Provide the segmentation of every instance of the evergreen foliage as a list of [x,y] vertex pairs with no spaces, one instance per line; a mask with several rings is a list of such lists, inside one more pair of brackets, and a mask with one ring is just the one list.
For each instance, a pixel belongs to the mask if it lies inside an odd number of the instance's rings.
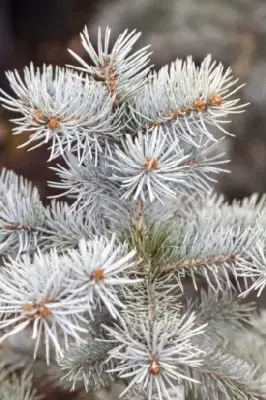
[[[6,73],[13,95],[1,91],[0,99],[4,107],[19,114],[13,121],[15,135],[27,131],[29,149],[49,144],[49,160],[58,159],[58,163],[54,168],[58,181],[47,183],[62,191],[48,206],[43,206],[37,189],[25,179],[3,168],[0,178],[0,254],[2,261],[0,272],[0,342],[20,353],[19,361],[32,356],[32,370],[38,374],[42,365],[43,376],[53,385],[71,389],[97,390],[119,381],[123,386],[120,396],[125,399],[160,400],[258,400],[266,397],[266,372],[250,354],[243,352],[237,344],[238,333],[253,329],[256,307],[244,298],[253,291],[260,295],[266,284],[266,216],[265,197],[254,196],[241,202],[226,203],[222,197],[213,193],[213,182],[228,162],[219,150],[220,141],[213,135],[212,128],[217,127],[226,135],[229,115],[242,112],[246,108],[235,96],[240,87],[230,68],[226,70],[208,55],[198,67],[191,58],[178,60],[156,72],[150,67],[148,47],[132,52],[140,33],[124,31],[111,46],[109,27],[104,33],[99,29],[97,49],[92,46],[86,27],[80,37],[91,61],[85,61],[69,50],[81,67],[54,68],[50,66],[35,68],[32,64],[24,70],[23,77],[16,71]],[[28,375],[6,381],[5,365],[0,372],[0,393],[6,393],[4,399],[35,399]],[[59,201],[61,196],[67,196],[68,202]],[[18,361],[15,357],[11,363],[16,365]]]

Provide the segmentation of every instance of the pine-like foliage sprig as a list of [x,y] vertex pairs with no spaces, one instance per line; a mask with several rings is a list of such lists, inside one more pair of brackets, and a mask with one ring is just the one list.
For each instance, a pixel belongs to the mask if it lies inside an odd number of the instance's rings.
[[215,400],[222,399],[224,400],[232,398],[238,400],[256,400],[264,397],[266,392],[266,375],[260,375],[258,366],[250,364],[238,358],[231,354],[227,354],[220,346],[218,347],[208,345],[204,347],[206,355],[201,369],[195,370],[191,373],[191,378],[198,379],[201,383],[190,392],[190,388],[188,387],[188,394],[194,399],[204,400],[208,396]]
[[33,374],[26,368],[23,370],[16,370],[12,367],[8,367],[2,362],[0,366],[0,379],[1,395],[1,399],[6,400],[38,400],[43,398],[37,392],[36,388],[33,387]]
[[7,73],[8,79],[16,97],[12,97],[1,90],[1,102],[7,109],[20,113],[24,117],[11,120],[18,126],[14,130],[15,135],[26,131],[33,132],[28,141],[21,146],[37,142],[32,149],[51,142],[50,160],[56,158],[65,151],[75,151],[82,160],[87,156],[92,157],[92,151],[99,152],[105,144],[106,136],[117,136],[120,128],[119,121],[122,116],[118,116],[119,110],[113,113],[112,108],[112,99],[105,87],[91,79],[74,73],[67,69],[59,68],[53,69],[53,67],[44,65],[42,69],[35,69],[32,63],[30,67],[24,69],[24,82],[17,71]]
[[231,96],[240,89],[241,85],[236,86],[238,80],[233,77],[231,67],[225,71],[223,65],[211,60],[211,56],[209,55],[202,61],[201,66],[197,68],[191,56],[184,61],[179,59],[172,63],[170,67],[166,66],[162,68],[158,73],[153,73],[150,80],[142,92],[137,94],[131,104],[131,108],[135,121],[141,126],[146,125],[150,129],[158,125],[165,129],[170,128],[172,132],[178,133],[186,142],[191,143],[196,136],[201,133],[214,140],[214,136],[210,133],[209,125],[215,126],[225,133],[229,133],[223,128],[223,124],[227,122],[224,118],[229,114],[243,112],[244,105],[238,105],[239,99],[230,99]]
[[107,27],[103,36],[100,27],[98,33],[97,50],[94,49],[91,42],[87,27],[86,26],[81,34],[81,42],[84,48],[90,57],[93,65],[87,63],[69,48],[69,51],[82,66],[74,68],[87,72],[105,85],[110,93],[114,98],[116,104],[129,99],[139,91],[147,81],[147,74],[150,69],[149,62],[150,53],[147,52],[148,46],[135,52],[137,53],[130,54],[133,47],[136,43],[141,35],[141,33],[134,30],[129,33],[127,29],[120,35],[111,49],[110,43],[111,29]]
[[[110,351],[110,357],[118,361],[118,366],[111,372],[116,372],[120,378],[129,378],[129,384],[124,393],[126,393],[133,385],[140,385],[147,390],[148,398],[152,399],[155,395],[166,396],[169,387],[175,390],[175,385],[180,383],[184,380],[192,380],[184,371],[187,366],[194,367],[201,365],[203,352],[196,346],[192,346],[191,337],[203,334],[205,326],[195,327],[195,317],[192,313],[190,316],[184,316],[179,320],[174,319],[171,315],[166,316],[158,321],[154,321],[152,325],[148,321],[144,321],[140,318],[125,318],[120,327],[115,328],[105,327],[110,336],[111,341],[116,340],[118,345]],[[175,391],[179,392],[178,385]]]
[[86,390],[93,390],[104,387],[109,385],[112,380],[112,375],[107,373],[108,370],[114,367],[114,360],[108,360],[109,356],[109,351],[112,347],[110,344],[101,342],[101,346],[95,346],[95,342],[100,337],[99,332],[87,332],[85,343],[78,347],[73,345],[64,356],[58,360],[63,374],[63,381],[70,383],[72,390],[78,387],[82,387],[84,385]]
[[24,252],[31,252],[36,249],[37,244],[40,244],[43,240],[40,233],[44,223],[45,215],[45,210],[40,200],[40,196],[37,189],[28,181],[22,177],[17,175],[11,171],[3,169],[0,176],[0,255],[11,255],[15,256]]

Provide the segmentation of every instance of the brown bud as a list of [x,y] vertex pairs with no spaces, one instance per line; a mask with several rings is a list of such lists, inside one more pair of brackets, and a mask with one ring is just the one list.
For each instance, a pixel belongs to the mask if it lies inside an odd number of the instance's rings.
[[197,112],[201,112],[206,110],[207,109],[207,105],[204,101],[200,99],[201,100],[196,100],[194,103],[194,108],[195,108]]
[[187,115],[187,116],[191,115],[192,111],[192,109],[187,107],[181,107],[178,111],[178,115],[181,116]]
[[222,97],[219,95],[215,95],[211,97],[211,101],[210,102],[212,106],[214,106],[218,107],[222,105]]
[[38,308],[38,312],[40,316],[44,318],[48,318],[51,314],[51,310],[47,307],[44,305],[40,305]]
[[159,363],[158,358],[154,356],[152,356],[151,359],[149,367],[149,374],[152,375],[156,376],[160,374],[161,372],[161,367]]
[[156,121],[152,121],[154,122],[148,122],[147,124],[147,128],[152,128],[160,125],[160,122]]
[[51,118],[48,124],[49,129],[54,130],[59,128],[60,127],[60,123],[58,119],[54,117],[52,118]]
[[25,315],[29,317],[30,316],[38,315],[44,318],[48,318],[52,313],[50,309],[44,305],[32,304],[24,304],[22,308]]
[[147,157],[144,163],[144,167],[149,170],[151,170],[158,169],[159,165],[158,160],[152,157]]
[[181,111],[169,111],[167,115],[169,116],[167,117],[174,119],[178,119],[178,117],[182,115],[180,112]]
[[94,273],[91,276],[91,280],[100,281],[104,280],[105,276],[105,272],[103,268],[100,268],[96,269]]

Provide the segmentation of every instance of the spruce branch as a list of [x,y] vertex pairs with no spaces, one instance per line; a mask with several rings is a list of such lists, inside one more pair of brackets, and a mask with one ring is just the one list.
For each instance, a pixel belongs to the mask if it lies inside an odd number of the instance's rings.
[[76,53],[69,49],[70,54],[83,66],[74,68],[86,72],[104,84],[107,88],[114,100],[114,106],[122,102],[129,99],[137,93],[143,86],[147,79],[147,74],[150,69],[149,62],[149,57],[151,53],[147,53],[147,49],[151,46],[147,46],[130,55],[129,54],[142,33],[136,33],[136,30],[129,33],[126,29],[118,38],[110,50],[110,40],[111,30],[108,26],[103,36],[100,27],[98,33],[97,50],[93,49],[87,28],[86,26],[81,34],[81,42],[84,48],[90,57],[94,65],[89,65],[80,57]]
[[0,355],[5,364],[5,368],[12,371],[28,371],[28,373],[32,375],[34,382],[37,382],[38,387],[38,391],[43,392],[47,391],[47,386],[49,387],[48,391],[51,392],[51,388],[54,389],[58,388],[60,389],[69,390],[69,384],[62,381],[63,374],[55,360],[51,362],[48,369],[45,360],[45,355],[43,358],[43,354],[39,354],[36,360],[33,359],[31,354],[27,352],[24,346],[21,346],[21,343],[29,342],[28,335],[21,334],[18,340],[14,337],[12,342],[7,345],[1,346],[0,351]]
[[233,200],[230,204],[225,200],[224,196],[211,191],[210,191],[202,198],[195,196],[187,201],[185,206],[182,207],[177,203],[167,207],[172,209],[172,217],[177,216],[177,211],[184,219],[191,218],[196,220],[201,225],[205,224],[213,226],[227,227],[231,227],[240,231],[244,232],[247,228],[258,229],[262,230],[263,224],[263,217],[265,213],[266,199],[265,195],[252,194],[251,196],[242,200]]
[[39,251],[35,254],[33,260],[29,255],[25,255],[19,259],[6,261],[0,272],[1,277],[0,282],[0,313],[1,317],[0,324],[0,329],[5,331],[4,335],[0,338],[1,343],[10,336],[14,335],[22,331],[28,331],[35,343],[33,356],[36,358],[40,345],[45,342],[46,361],[48,365],[50,360],[50,354],[52,350],[58,354],[62,353],[59,336],[63,340],[64,346],[68,346],[69,336],[76,340],[80,340],[80,333],[86,331],[80,325],[84,320],[83,316],[87,309],[85,302],[81,299],[73,299],[71,287],[67,282],[70,272],[66,258],[58,255],[55,249],[51,249],[50,253],[43,254]]
[[[162,399],[163,400],[183,400],[185,399],[184,388],[181,386],[176,386],[175,389],[169,389],[167,395],[162,395],[162,397],[161,397],[157,395],[154,396],[154,399],[158,400]],[[125,400],[148,400],[148,397],[145,391],[140,388],[136,388],[131,390],[122,398]]]
[[113,158],[111,161],[115,170],[114,178],[119,182],[120,186],[125,192],[122,197],[126,199],[132,196],[135,201],[139,198],[143,201],[148,199],[152,201],[156,199],[158,200],[166,196],[172,196],[176,193],[171,189],[171,184],[185,185],[184,174],[180,165],[186,159],[180,150],[176,140],[171,146],[167,145],[167,136],[162,136],[159,131],[155,130],[150,136],[140,133],[137,138],[133,141],[131,136],[127,135],[125,142],[122,142],[123,150],[117,148],[116,152],[117,158]]
[[189,299],[185,300],[184,307],[180,310],[184,313],[188,313],[195,312],[199,324],[208,323],[207,330],[210,336],[218,338],[224,339],[228,339],[228,330],[236,330],[234,331],[249,329],[252,323],[250,317],[252,315],[256,315],[256,306],[255,302],[243,302],[235,293],[225,289],[222,293],[216,293],[209,289],[207,291],[202,289],[199,296],[195,300]]
[[[183,229],[184,235],[180,240],[182,244],[179,253],[177,261],[166,264],[164,269],[164,273],[174,273],[180,288],[183,289],[182,280],[186,276],[191,276],[195,290],[197,290],[197,277],[201,277],[205,279],[210,287],[214,290],[222,290],[225,284],[229,289],[234,287],[230,277],[231,275],[236,278],[237,286],[239,276],[241,276],[243,267],[250,258],[249,250],[252,253],[254,244],[259,240],[260,230],[247,228],[242,232],[238,229],[226,228],[207,225],[202,220],[202,224],[197,221],[188,219],[184,224]],[[255,278],[255,274],[251,277]]]
[[70,267],[73,271],[72,277],[69,277],[69,284],[73,291],[75,297],[83,299],[87,302],[87,308],[91,318],[93,319],[93,309],[102,303],[108,310],[114,319],[120,317],[119,309],[124,308],[124,306],[118,295],[120,293],[115,288],[121,286],[138,284],[143,279],[134,278],[134,267],[136,270],[136,263],[134,259],[136,253],[134,250],[128,251],[126,243],[122,244],[116,241],[115,234],[109,240],[103,237],[96,237],[88,242],[81,240],[79,246],[79,251],[73,249],[68,251]]
[[23,371],[15,371],[11,368],[6,368],[5,364],[1,363],[0,370],[0,383],[1,399],[6,400],[36,400],[42,398],[33,387],[33,375],[27,368]]
[[194,327],[195,317],[192,313],[190,316],[183,316],[180,320],[172,319],[169,315],[151,324],[149,320],[145,321],[141,318],[128,318],[125,316],[120,326],[113,328],[104,326],[110,336],[110,340],[117,342],[117,346],[110,351],[110,357],[118,361],[118,366],[110,371],[116,373],[120,378],[129,379],[129,384],[121,396],[129,390],[135,385],[140,385],[146,390],[148,400],[153,399],[153,396],[158,395],[160,399],[167,395],[167,388],[169,387],[179,393],[179,388],[175,386],[176,382],[179,383],[187,379],[194,382],[196,380],[186,375],[185,370],[186,366],[201,366],[202,352],[197,346],[192,345],[191,338],[197,335],[202,335],[206,326]]
[[[20,77],[17,71],[6,73],[14,96],[1,92],[0,99],[4,107],[23,115],[15,120],[14,134],[29,132],[28,144],[33,148],[46,144],[50,145],[50,160],[61,156],[62,163],[53,168],[59,180],[48,184],[62,191],[46,208],[41,203],[37,189],[14,173],[3,170],[0,176],[0,316],[1,342],[8,344],[22,361],[30,352],[36,360],[35,376],[43,369],[36,366],[51,362],[51,371],[45,375],[53,385],[64,375],[61,387],[84,387],[89,391],[108,385],[110,380],[123,381],[124,388],[121,394],[125,399],[166,400],[218,399],[223,400],[258,400],[265,395],[265,370],[246,353],[242,355],[237,344],[237,332],[254,328],[250,319],[255,310],[254,305],[242,302],[241,298],[255,290],[260,295],[266,284],[265,264],[265,196],[254,195],[249,199],[229,204],[212,192],[212,184],[227,162],[211,129],[217,126],[223,133],[228,134],[224,127],[228,116],[242,112],[244,107],[235,96],[240,87],[230,68],[226,70],[207,56],[198,68],[190,56],[184,61],[178,60],[158,72],[151,71],[147,47],[131,52],[141,34],[125,30],[111,46],[110,28],[103,33],[99,28],[97,46],[93,47],[86,27],[81,35],[82,44],[91,60],[87,63],[70,50],[81,66],[73,69],[28,66]],[[195,299],[191,293],[201,286],[203,279],[206,287]],[[56,201],[66,195],[68,202]],[[190,292],[184,289],[190,283]]]
[[86,208],[82,208],[75,212],[72,210],[71,206],[66,203],[53,200],[49,206],[45,210],[45,220],[44,227],[42,231],[43,242],[40,248],[44,251],[49,250],[52,246],[56,247],[58,251],[73,248],[77,248],[81,239],[89,240],[94,238],[95,235],[104,235],[107,231],[106,225],[104,219],[101,215],[94,215]]
[[112,375],[107,373],[107,369],[112,369],[115,365],[113,360],[108,360],[109,356],[108,352],[112,347],[110,344],[97,341],[99,338],[99,331],[97,334],[91,331],[86,335],[86,339],[84,343],[71,347],[58,361],[63,374],[63,381],[71,384],[71,389],[74,390],[75,388],[85,386],[86,391],[101,388],[109,385],[112,380]]
[[95,166],[92,161],[88,159],[81,164],[77,157],[76,157],[71,153],[64,155],[65,167],[59,164],[55,167],[50,168],[55,171],[60,180],[55,182],[48,182],[50,187],[53,187],[62,190],[62,193],[56,196],[57,198],[61,196],[66,196],[73,200],[70,208],[73,210],[84,208],[89,209],[92,215],[95,211],[99,213],[99,202],[103,209],[114,208],[119,206],[119,186],[111,179],[112,171],[105,159],[100,158]]
[[105,146],[107,136],[113,136],[118,134],[120,126],[118,114],[120,110],[113,112],[112,107],[112,100],[105,88],[90,78],[85,78],[66,69],[58,68],[54,69],[50,66],[44,65],[42,69],[35,69],[32,63],[29,68],[24,69],[24,83],[17,71],[7,73],[7,77],[14,92],[17,97],[12,97],[2,90],[0,99],[4,107],[23,115],[23,117],[11,120],[18,126],[14,129],[14,134],[19,134],[26,131],[33,132],[26,143],[20,146],[31,145],[31,150],[46,143],[51,144],[50,161],[67,151],[75,151],[81,160],[88,156],[92,157],[92,150],[100,153]]
[[252,250],[250,249],[247,253],[247,258],[244,262],[239,273],[239,277],[243,277],[246,279],[251,278],[253,282],[245,291],[241,293],[241,296],[244,297],[252,291],[257,291],[257,296],[259,297],[266,285],[266,271],[265,264],[266,266],[265,247],[265,237],[260,237],[253,246]]
[[191,370],[191,378],[197,379],[202,383],[191,390],[187,385],[187,392],[196,398],[203,399],[208,398],[217,399],[256,400],[265,398],[266,388],[266,376],[260,375],[258,372],[258,367],[254,365],[251,365],[241,359],[238,358],[221,350],[220,346],[218,347],[207,345],[204,348],[205,352],[205,356],[203,364],[199,369]]
[[3,167],[0,177],[0,254],[5,255],[9,254],[15,256],[24,252],[31,252],[36,249],[37,244],[41,243],[42,239],[39,230],[43,226],[45,213],[37,188],[32,186],[32,184],[22,177],[17,175],[12,171],[8,171]]
[[223,118],[230,114],[242,112],[246,105],[237,105],[239,99],[230,100],[230,96],[238,91],[242,85],[236,86],[238,80],[233,77],[230,67],[225,72],[222,64],[213,63],[209,54],[203,61],[199,68],[196,67],[191,56],[184,61],[179,59],[170,66],[163,67],[157,74],[153,73],[150,80],[144,87],[142,91],[137,94],[131,104],[131,109],[134,120],[137,125],[141,127],[146,125],[147,129],[152,129],[156,126],[161,126],[163,130],[168,128],[182,136],[183,140],[189,143],[193,143],[193,139],[197,134],[202,133],[214,141],[213,135],[209,132],[209,126],[216,126],[224,133],[229,134],[222,126],[227,121]]
[[236,357],[244,359],[247,362],[258,366],[258,370],[261,375],[265,374],[265,362],[266,358],[265,343],[266,334],[265,323],[265,309],[261,309],[259,313],[254,314],[250,319],[249,325],[248,329],[243,330],[242,328],[235,330],[230,330],[230,340],[228,346],[230,350]]
[[185,155],[178,139],[172,140],[170,136],[164,133],[156,127],[149,136],[140,132],[136,138],[132,139],[131,135],[127,135],[125,141],[122,141],[123,149],[117,147],[116,153],[116,157],[111,157],[110,162],[114,169],[114,178],[120,185],[123,190],[122,195],[122,199],[132,198],[136,201],[139,197],[144,201],[154,201],[155,199],[163,202],[165,198],[175,197],[177,193],[187,193],[195,188],[200,192],[206,192],[209,188],[207,181],[212,179],[209,175],[223,171],[219,166],[227,162],[226,160],[222,160],[223,154],[208,158],[208,153],[212,151],[213,143],[210,147],[209,141],[200,140],[200,146],[201,150],[192,149]]
[[[173,234],[173,224],[166,221],[163,223],[159,221],[150,220],[148,215],[145,215],[145,210],[138,207],[137,210],[137,214],[133,221],[129,235],[127,239],[131,247],[132,248],[136,249],[139,258],[142,262],[144,269],[149,265],[150,269],[149,271],[152,277],[158,275],[158,270],[164,270],[164,265],[166,262],[170,262],[174,260],[178,257],[180,249],[179,240],[179,233],[178,231]],[[138,204],[142,204],[140,199]]]

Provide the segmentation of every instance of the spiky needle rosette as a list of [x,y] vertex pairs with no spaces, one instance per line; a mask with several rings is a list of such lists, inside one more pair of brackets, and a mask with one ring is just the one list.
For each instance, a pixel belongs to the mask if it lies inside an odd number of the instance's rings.
[[142,33],[136,33],[136,29],[129,33],[127,29],[120,35],[111,48],[111,29],[107,27],[103,36],[100,27],[98,31],[97,51],[93,48],[87,28],[86,26],[81,34],[81,42],[85,50],[88,54],[91,60],[94,65],[90,65],[69,48],[71,54],[83,67],[74,67],[85,72],[95,77],[106,86],[111,95],[114,99],[115,104],[122,102],[129,99],[141,89],[147,80],[147,74],[150,69],[149,62],[150,53],[146,52],[150,46],[145,47],[132,54],[130,54],[134,45],[135,45]]
[[161,126],[163,130],[170,128],[173,133],[176,133],[186,141],[191,142],[198,134],[203,134],[212,139],[215,139],[210,130],[210,126],[215,126],[225,133],[229,133],[223,128],[223,124],[227,122],[224,118],[231,114],[243,112],[246,105],[238,104],[240,99],[231,99],[230,97],[238,91],[243,85],[237,85],[238,79],[234,78],[231,68],[225,70],[222,64],[211,60],[211,56],[209,54],[197,68],[191,56],[184,61],[179,59],[169,67],[165,66],[157,73],[153,73],[149,81],[131,102],[131,108],[134,119],[138,126],[147,129],[151,129],[155,126]]
[[125,307],[119,297],[119,293],[115,288],[124,285],[133,285],[141,281],[141,279],[134,279],[128,275],[128,271],[132,275],[136,266],[136,262],[134,258],[136,254],[135,250],[129,251],[126,243],[119,243],[114,234],[110,240],[103,237],[96,237],[90,241],[80,240],[79,251],[75,250],[69,250],[70,264],[70,268],[74,271],[69,278],[69,283],[76,297],[86,300],[91,318],[93,318],[93,310],[99,303],[103,303],[113,317],[116,318],[120,315],[119,309]]
[[147,399],[152,400],[157,394],[160,400],[167,396],[168,388],[176,390],[176,394],[180,392],[180,388],[175,385],[184,380],[191,380],[190,376],[186,376],[186,367],[197,367],[201,365],[203,352],[198,347],[193,345],[191,337],[204,334],[205,325],[198,327],[195,326],[195,317],[192,313],[190,316],[185,316],[179,320],[172,319],[170,315],[166,316],[159,321],[153,321],[152,324],[139,318],[125,318],[120,327],[105,327],[109,335],[111,341],[116,340],[117,346],[110,350],[110,357],[118,361],[118,366],[111,371],[117,373],[120,377],[129,379],[129,383],[124,393],[135,385],[143,387],[147,394]]
[[13,134],[19,134],[28,131],[30,136],[28,140],[24,145],[30,145],[32,149],[48,143],[51,149],[50,160],[56,158],[66,150],[76,151],[81,160],[103,150],[107,136],[117,137],[120,127],[118,113],[112,111],[112,100],[106,88],[88,77],[84,77],[67,69],[49,66],[35,69],[32,64],[24,69],[24,75],[22,79],[17,71],[13,72],[9,71],[7,75],[10,85],[16,97],[10,95],[1,90],[1,100],[4,107],[12,111],[22,114],[22,117],[11,120],[18,126],[13,129]]
[[83,300],[74,298],[69,284],[67,284],[67,276],[70,274],[67,262],[63,256],[59,256],[55,249],[48,254],[43,254],[39,251],[35,255],[33,259],[26,255],[18,259],[5,262],[5,266],[2,267],[0,273],[0,286],[1,290],[0,297],[0,311],[1,315],[0,328],[4,333],[1,338],[1,343],[10,336],[24,330],[28,331],[35,343],[34,354],[35,358],[41,344],[44,343],[45,347],[46,358],[48,365],[51,355],[51,351],[55,351],[58,354],[62,353],[61,347],[68,347],[69,336],[75,340],[79,340],[81,333],[87,331],[80,326],[84,321],[83,315],[86,311],[87,307]]

